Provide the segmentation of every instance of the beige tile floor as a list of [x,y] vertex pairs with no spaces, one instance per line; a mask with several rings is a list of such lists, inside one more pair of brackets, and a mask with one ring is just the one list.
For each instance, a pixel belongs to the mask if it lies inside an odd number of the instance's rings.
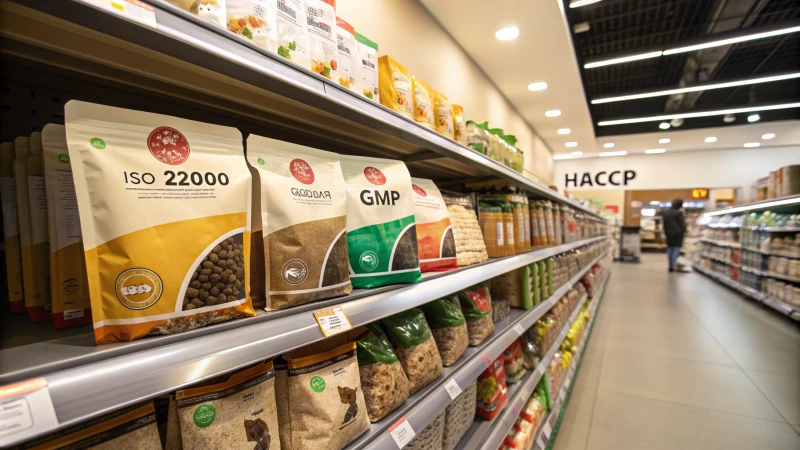
[[749,300],[700,274],[669,274],[666,270],[666,255],[644,255],[641,264],[616,264],[595,325],[554,450],[618,450],[667,449],[695,450],[800,450],[800,326]]

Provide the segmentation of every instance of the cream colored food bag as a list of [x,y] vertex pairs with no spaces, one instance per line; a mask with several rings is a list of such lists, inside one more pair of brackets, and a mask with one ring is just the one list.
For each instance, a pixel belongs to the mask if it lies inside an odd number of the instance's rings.
[[361,64],[359,58],[355,36],[355,30],[349,23],[337,16],[336,20],[337,22],[336,31],[338,54],[338,82],[352,91],[358,93],[360,84],[358,74],[358,69]]
[[22,273],[22,265],[21,261],[16,190],[14,182],[14,166],[15,152],[14,143],[6,142],[0,145],[0,199],[2,207],[8,290],[10,309],[12,313],[25,313]]
[[329,79],[338,81],[338,55],[336,31],[336,23],[335,4],[334,0],[305,0],[307,19],[307,26],[309,46],[310,69],[315,72]]
[[[17,208],[18,227],[20,238],[20,248],[24,296],[33,298],[35,290],[32,258],[33,251],[31,242],[30,211],[27,177],[27,165],[30,152],[28,137],[17,137],[15,141],[14,180]],[[27,312],[29,302],[26,297],[25,302],[25,309]]]
[[305,68],[309,68],[308,37],[306,19],[306,12],[303,0],[272,0],[277,2],[277,53],[281,56]]
[[232,32],[272,52],[277,52],[277,5],[275,0],[226,0],[227,29]]
[[29,302],[27,307],[29,315],[32,321],[50,320],[52,311],[51,296],[51,286],[49,260],[49,244],[47,228],[48,220],[46,198],[42,164],[42,132],[33,132],[30,137],[30,152],[26,167],[27,173],[31,234],[32,260],[35,289],[33,299],[25,298]]
[[61,125],[49,124],[44,127],[42,134],[42,161],[46,183],[50,259],[51,295],[53,322],[55,328],[62,328],[91,323],[90,300],[77,200],[66,140],[66,128]]
[[248,289],[250,231],[251,177],[243,157],[239,130],[184,119],[81,102],[71,101],[65,107],[67,137],[78,199],[96,342],[129,341],[150,334],[170,334],[227,320],[239,315],[254,315]]

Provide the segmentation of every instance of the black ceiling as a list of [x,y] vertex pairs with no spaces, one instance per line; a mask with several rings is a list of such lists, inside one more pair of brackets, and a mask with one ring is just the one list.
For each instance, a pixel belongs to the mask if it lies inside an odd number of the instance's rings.
[[[591,99],[682,87],[680,83],[685,76],[689,77],[685,86],[701,83],[714,83],[800,71],[800,32],[719,47],[716,55],[722,55],[714,66],[701,66],[701,70],[686,70],[695,62],[698,51],[588,69],[583,68],[584,63],[674,47],[723,32],[727,33],[750,29],[779,27],[783,24],[798,25],[800,17],[800,0],[607,0],[574,9],[568,8],[569,0],[564,0],[570,27],[588,22],[590,30],[572,35],[588,104]],[[703,91],[693,102],[685,102],[668,111],[666,96],[593,105],[589,104],[596,135],[602,136],[659,131],[658,122],[598,127],[598,121],[693,111],[715,110],[775,103],[800,102],[800,78],[746,86]],[[682,126],[671,130],[726,126],[721,116],[686,119]],[[800,119],[800,108],[760,112],[761,121]],[[747,114],[738,114],[733,126],[747,123]],[[701,81],[692,80],[696,75]]]

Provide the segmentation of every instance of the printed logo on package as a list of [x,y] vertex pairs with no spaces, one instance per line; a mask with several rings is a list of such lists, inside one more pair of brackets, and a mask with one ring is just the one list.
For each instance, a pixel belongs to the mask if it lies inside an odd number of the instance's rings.
[[143,268],[134,268],[123,271],[118,277],[115,284],[116,288],[116,294],[120,302],[129,309],[140,310],[148,308],[156,303],[160,298],[163,292],[163,284],[160,276],[151,270]]
[[62,283],[62,290],[65,295],[72,295],[76,294],[79,290],[80,286],[78,280],[75,278],[70,278]]
[[292,285],[296,285],[301,283],[306,279],[308,272],[307,265],[302,260],[296,259],[292,259],[285,263],[282,269],[282,277],[285,282]]
[[369,182],[375,185],[384,185],[387,180],[384,174],[378,169],[374,167],[368,166],[364,170],[364,174]]
[[420,187],[415,184],[412,184],[412,187],[415,192],[419,195],[423,197],[426,197],[427,195],[426,191]]
[[295,159],[290,162],[290,170],[295,179],[300,182],[307,185],[314,183],[315,179],[314,173],[310,165],[305,161],[301,159]]
[[487,288],[480,288],[475,291],[467,293],[469,297],[475,305],[477,307],[483,312],[489,311],[490,305],[488,299],[487,292]]
[[147,142],[148,148],[153,156],[161,162],[170,165],[179,165],[185,162],[188,158],[190,153],[190,149],[188,141],[184,135],[178,130],[168,127],[158,127],[152,131],[148,137]]
[[378,256],[374,251],[365,251],[359,258],[359,263],[362,269],[366,271],[372,271],[376,269],[379,263]]

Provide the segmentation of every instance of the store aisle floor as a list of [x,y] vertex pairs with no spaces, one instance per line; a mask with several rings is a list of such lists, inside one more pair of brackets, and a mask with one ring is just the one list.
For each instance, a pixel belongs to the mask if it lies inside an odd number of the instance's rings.
[[640,265],[616,263],[555,445],[553,450],[684,450],[741,449],[800,450],[800,326],[749,300],[700,274],[667,273],[666,255],[644,255]]

